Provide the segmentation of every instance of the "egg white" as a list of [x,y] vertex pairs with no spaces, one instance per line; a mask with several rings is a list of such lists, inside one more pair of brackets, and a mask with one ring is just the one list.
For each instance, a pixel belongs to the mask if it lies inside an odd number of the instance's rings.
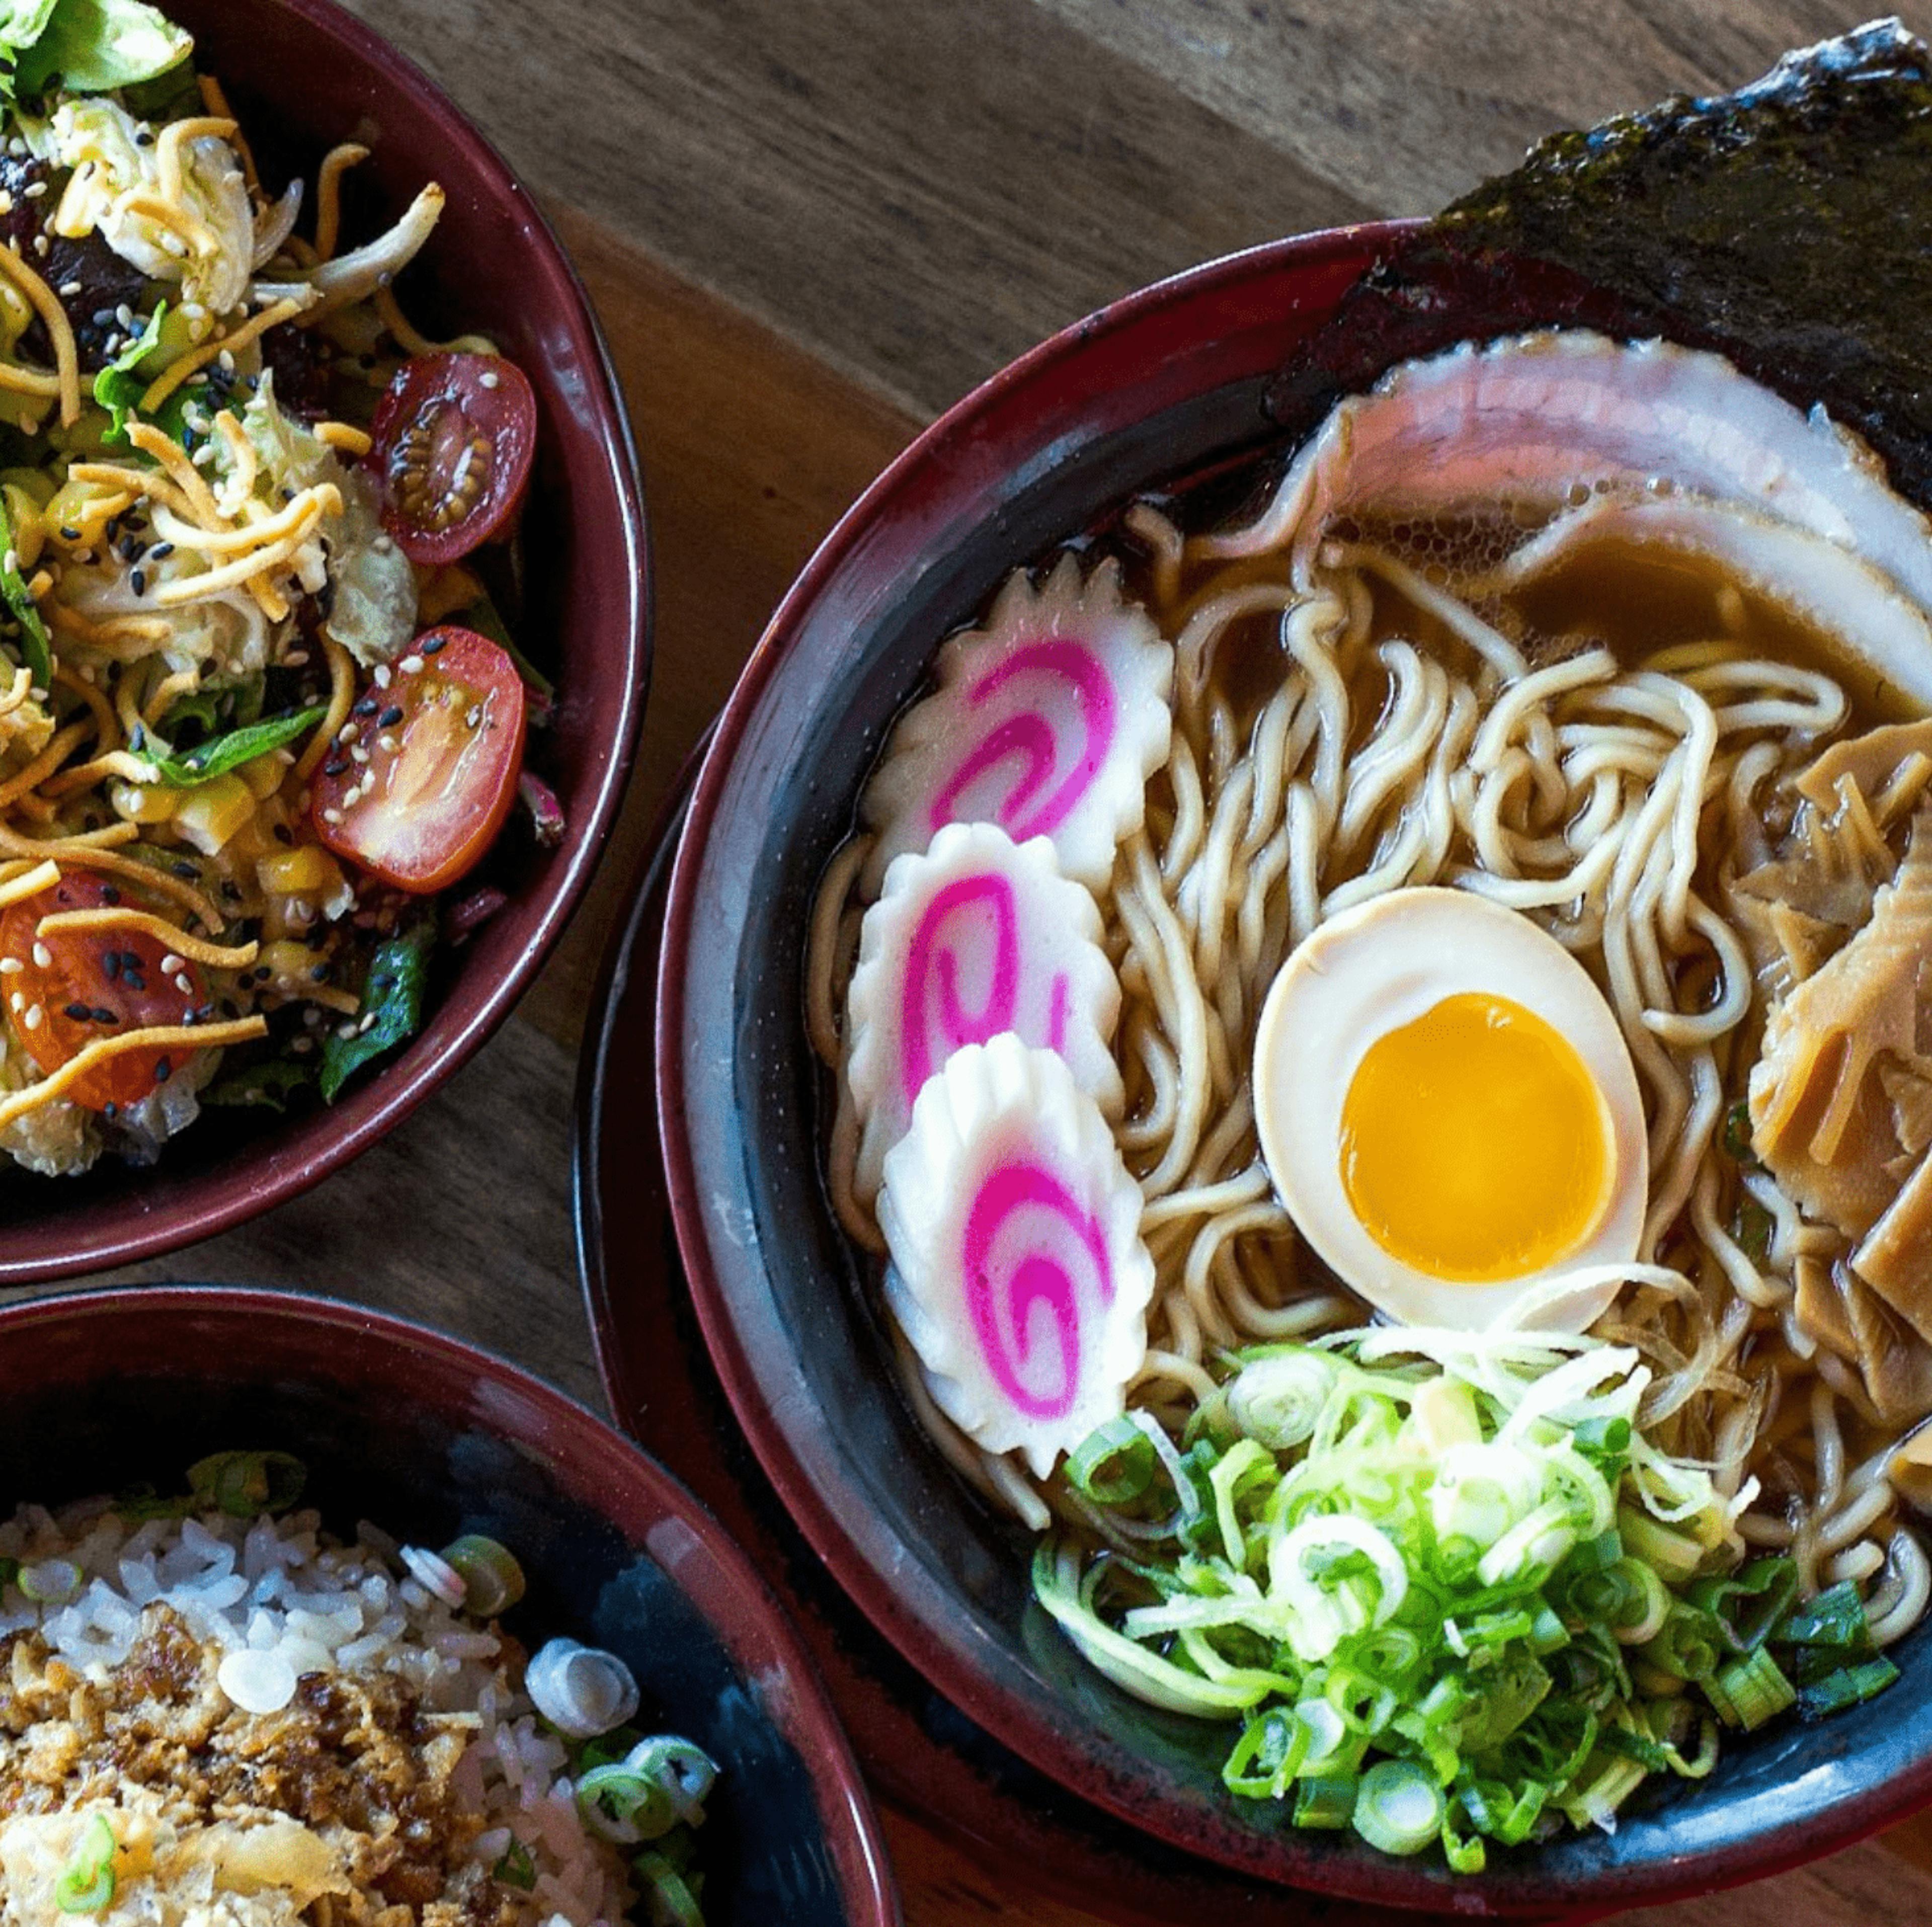
[[[1257,1028],[1253,1085],[1260,1145],[1278,1195],[1304,1237],[1342,1280],[1388,1316],[1407,1324],[1459,1328],[1582,1331],[1611,1302],[1640,1245],[1648,1201],[1648,1152],[1641,1097],[1630,1055],[1610,1005],[1582,966],[1553,938],[1518,913],[1466,890],[1428,887],[1395,891],[1371,900],[1322,926],[1294,952],[1270,989]],[[1512,1280],[1472,1283],[1436,1278],[1386,1252],[1358,1218],[1344,1186],[1340,1160],[1343,1108],[1356,1071],[1372,1045],[1450,998],[1466,993],[1506,998],[1543,1019],[1575,1049],[1604,1102],[1610,1125],[1610,1199],[1590,1234],[1555,1263]],[[1576,1274],[1574,1289],[1552,1282]]]

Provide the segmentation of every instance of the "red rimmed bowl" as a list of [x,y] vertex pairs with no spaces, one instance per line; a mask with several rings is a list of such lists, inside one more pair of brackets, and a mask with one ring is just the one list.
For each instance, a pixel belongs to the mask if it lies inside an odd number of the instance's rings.
[[[886,471],[836,530],[781,606],[725,711],[697,785],[671,886],[659,986],[657,1100],[677,1238],[706,1337],[734,1408],[766,1470],[813,1547],[872,1621],[940,1691],[1012,1751],[1095,1803],[1170,1842],[1252,1876],[1367,1901],[1458,1913],[1579,1919],[1774,1873],[1874,1829],[1932,1798],[1932,1646],[1922,1633],[1897,1653],[1904,1679],[1879,1701],[1812,1727],[1789,1722],[1732,1742],[1711,1779],[1631,1806],[1617,1830],[1492,1856],[1483,1876],[1454,1877],[1433,1855],[1394,1860],[1347,1835],[1297,1832],[1271,1805],[1234,1800],[1220,1782],[1228,1732],[1138,1703],[1088,1668],[1030,1595],[1027,1537],[987,1508],[944,1463],[896,1389],[864,1268],[832,1220],[820,1177],[829,1092],[804,1034],[802,951],[818,875],[850,829],[862,780],[940,638],[980,609],[1004,576],[1147,488],[1257,455],[1309,425],[1284,366],[1408,230],[1386,225],[1311,236],[1231,257],[1132,296],[1044,344],[946,413]],[[1531,286],[1510,321],[1569,318],[1576,290]],[[1430,310],[1437,345],[1457,337],[1453,315]],[[1498,332],[1486,311],[1465,332]]]
[[638,1678],[646,1718],[701,1745],[722,1768],[701,1835],[706,1919],[715,1927],[896,1927],[900,1916],[871,1807],[839,1727],[795,1633],[743,1556],[694,1499],[662,1468],[592,1414],[520,1369],[451,1339],[352,1306],[278,1291],[172,1286],[44,1298],[0,1310],[0,1511],[146,1486],[170,1491],[200,1455],[224,1449],[285,1450],[302,1459],[309,1475],[303,1499],[345,1537],[364,1517],[406,1541],[442,1545],[462,1532],[484,1532],[512,1548],[526,1573],[530,1590],[505,1624],[530,1648],[560,1634],[617,1652]]
[[532,381],[541,417],[536,467],[525,521],[529,585],[519,638],[557,684],[556,717],[531,754],[562,800],[568,825],[560,847],[540,852],[511,833],[489,860],[489,878],[508,895],[508,905],[437,965],[428,1017],[419,1036],[330,1106],[280,1122],[262,1111],[207,1112],[146,1170],[106,1161],[83,1178],[49,1180],[10,1168],[0,1178],[8,1235],[0,1246],[0,1284],[42,1281],[148,1258],[223,1231],[314,1184],[367,1148],[415,1109],[480,1047],[526,989],[583,895],[614,818],[634,755],[648,680],[648,560],[640,487],[626,408],[586,296],[542,215],[485,140],[428,78],[329,0],[179,0],[167,9],[196,35],[198,62],[220,79],[268,173],[314,164],[332,144],[352,138],[372,150],[345,185],[345,233],[371,235],[432,178],[448,192],[436,235],[398,286],[417,325],[433,334],[476,329],[492,335]]

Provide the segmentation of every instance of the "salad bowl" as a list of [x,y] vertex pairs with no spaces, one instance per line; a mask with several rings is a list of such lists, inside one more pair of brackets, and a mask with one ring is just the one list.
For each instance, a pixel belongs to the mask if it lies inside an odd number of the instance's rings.
[[529,985],[584,894],[616,811],[634,750],[649,675],[649,560],[634,451],[623,401],[586,294],[538,206],[482,137],[426,77],[330,0],[185,1],[170,13],[195,36],[198,67],[218,78],[242,125],[254,138],[266,178],[313,170],[330,146],[353,139],[369,154],[342,186],[344,232],[366,233],[393,221],[427,182],[439,182],[446,197],[434,236],[398,285],[418,324],[440,338],[470,331],[488,335],[530,379],[538,428],[520,539],[526,561],[519,632],[556,692],[544,727],[531,731],[526,763],[561,806],[536,834],[518,812],[476,876],[489,887],[495,913],[434,953],[420,1029],[327,1104],[304,1100],[284,1115],[267,1106],[209,1109],[149,1167],[103,1159],[84,1175],[53,1178],[10,1169],[0,1181],[10,1232],[0,1256],[0,1281],[40,1281],[136,1261],[225,1230],[313,1185],[365,1149],[421,1105],[480,1048]]

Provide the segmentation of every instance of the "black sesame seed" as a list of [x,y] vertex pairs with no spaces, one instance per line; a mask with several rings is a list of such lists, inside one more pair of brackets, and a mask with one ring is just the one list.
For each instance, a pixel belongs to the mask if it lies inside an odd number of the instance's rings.
[[90,1013],[94,1022],[104,1025],[117,1025],[120,1020],[117,1013],[110,1009],[103,1007],[94,1007]]
[[364,717],[376,715],[380,706],[373,697],[365,697],[358,701],[353,706],[352,713]]
[[311,967],[309,974],[312,981],[319,984],[327,982],[329,974],[329,967],[324,962]]
[[350,767],[349,759],[337,757],[328,761],[323,765],[323,773],[328,776],[336,776],[344,773]]
[[157,1084],[167,1082],[172,1073],[172,1067],[169,1058],[164,1057],[158,1060],[154,1068],[154,1076]]
[[294,839],[292,832],[286,824],[278,823],[273,826],[273,833],[278,842],[286,845],[292,844]]
[[118,887],[111,884],[104,884],[100,893],[104,905],[109,907],[118,907],[122,901],[122,893]]
[[422,639],[418,645],[418,653],[427,656],[438,653],[445,647],[447,640],[445,637],[434,635]]
[[176,860],[169,866],[174,875],[184,880],[193,881],[198,878],[199,873],[196,866],[189,860],[184,859]]
[[115,310],[111,307],[94,311],[91,317],[93,323],[98,326],[105,327],[113,323],[116,319]]
[[130,582],[133,592],[137,597],[145,595],[147,585],[147,578],[144,570],[136,566],[131,572]]
[[110,950],[103,956],[102,966],[104,973],[110,980],[118,980],[121,976],[122,964],[122,953],[116,950]]
[[385,729],[392,728],[404,720],[404,711],[400,706],[392,705],[382,712],[379,719],[379,726]]
[[150,552],[152,560],[157,561],[164,560],[175,552],[175,545],[170,542],[164,542],[155,545]]
[[127,988],[135,992],[145,992],[146,986],[145,976],[137,971],[129,970],[124,972],[123,981]]
[[103,1106],[103,1116],[111,1122],[118,1116],[118,1106],[114,1100],[109,1100]]
[[82,1003],[76,1001],[64,1006],[64,1015],[76,1022],[84,1022],[90,1020],[93,1014],[91,1007]]

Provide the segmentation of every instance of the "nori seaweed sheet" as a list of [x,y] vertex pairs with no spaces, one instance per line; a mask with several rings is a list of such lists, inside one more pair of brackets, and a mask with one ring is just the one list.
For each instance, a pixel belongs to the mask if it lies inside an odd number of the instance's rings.
[[1350,295],[1337,319],[1287,368],[1270,399],[1276,419],[1301,429],[1342,393],[1364,389],[1395,361],[1541,326],[1589,326],[1630,340],[1658,335],[1717,350],[1800,407],[1819,403],[1886,458],[1895,487],[1932,507],[1932,55],[1895,20],[1884,20],[1784,58],[1763,80],[1731,95],[1671,100],[1646,112],[1546,140],[1515,173],[1490,182],[1401,241]]

